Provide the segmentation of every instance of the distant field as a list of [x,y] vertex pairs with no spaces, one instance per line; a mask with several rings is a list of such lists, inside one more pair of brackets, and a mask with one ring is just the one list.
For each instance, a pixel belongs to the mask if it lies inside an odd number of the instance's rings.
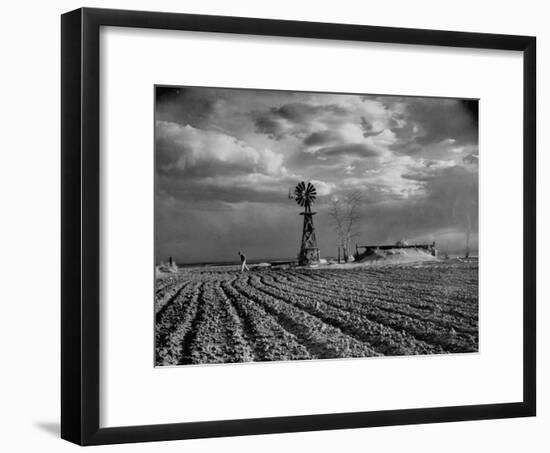
[[190,269],[156,281],[155,320],[156,365],[169,365],[288,360],[473,352],[478,350],[478,260],[450,260],[417,264],[374,266],[351,269],[286,269],[256,268],[247,273],[224,269]]

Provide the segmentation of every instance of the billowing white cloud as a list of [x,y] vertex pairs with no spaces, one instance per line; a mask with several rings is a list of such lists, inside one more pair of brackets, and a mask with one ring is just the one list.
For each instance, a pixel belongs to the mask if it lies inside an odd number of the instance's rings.
[[236,172],[246,174],[251,173],[259,173],[271,175],[279,174],[284,171],[283,162],[283,156],[268,149],[257,149],[230,135],[214,130],[200,130],[189,125],[183,126],[175,123],[163,121],[156,121],[156,135],[157,147],[156,151],[158,170],[166,173],[175,172],[190,176],[198,174],[202,175],[201,170],[207,171],[207,176],[211,176],[212,170],[223,169],[231,173]]

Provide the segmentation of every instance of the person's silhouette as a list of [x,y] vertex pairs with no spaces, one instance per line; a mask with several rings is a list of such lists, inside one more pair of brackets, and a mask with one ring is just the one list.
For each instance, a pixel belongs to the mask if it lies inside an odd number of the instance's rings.
[[249,269],[246,263],[246,257],[240,250],[238,253],[239,257],[240,255],[241,265],[241,272],[244,272],[245,270],[249,271]]

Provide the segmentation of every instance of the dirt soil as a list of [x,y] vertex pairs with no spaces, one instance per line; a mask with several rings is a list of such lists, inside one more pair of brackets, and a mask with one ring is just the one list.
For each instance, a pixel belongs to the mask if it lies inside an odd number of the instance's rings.
[[310,269],[257,267],[247,274],[230,268],[219,269],[209,268],[181,270],[178,274],[158,275],[156,282],[155,317],[156,365],[170,365],[360,357],[477,352],[478,348],[478,259],[426,261],[391,263],[384,265],[333,265]]

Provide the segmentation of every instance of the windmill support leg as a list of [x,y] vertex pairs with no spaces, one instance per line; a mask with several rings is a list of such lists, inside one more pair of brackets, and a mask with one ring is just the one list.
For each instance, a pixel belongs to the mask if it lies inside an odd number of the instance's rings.
[[304,215],[304,219],[302,239],[299,257],[299,265],[317,264],[320,260],[320,255],[316,240],[315,229],[313,223],[313,216],[315,213],[307,211],[300,214]]

